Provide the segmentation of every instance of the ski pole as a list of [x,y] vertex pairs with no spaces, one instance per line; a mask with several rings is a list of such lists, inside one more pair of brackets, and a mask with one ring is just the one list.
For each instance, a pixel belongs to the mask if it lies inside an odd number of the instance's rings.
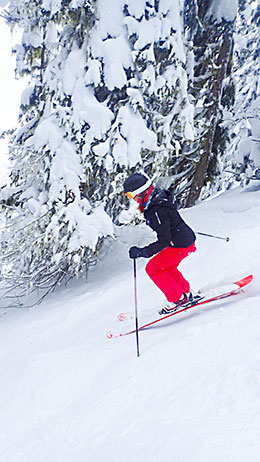
[[137,301],[137,284],[136,265],[136,260],[134,257],[134,289],[135,307],[135,315],[136,331],[136,335],[137,353],[137,357],[139,357],[140,356],[139,351],[139,341],[138,320]]
[[227,242],[229,242],[230,238],[228,237],[222,237],[209,234],[198,232],[195,233],[200,235],[214,238],[224,240]]

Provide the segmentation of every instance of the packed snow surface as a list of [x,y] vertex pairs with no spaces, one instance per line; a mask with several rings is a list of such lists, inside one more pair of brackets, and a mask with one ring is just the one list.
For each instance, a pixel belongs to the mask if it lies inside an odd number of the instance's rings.
[[[2,310],[0,318],[1,401],[0,406],[0,462],[134,462],[229,462],[255,462],[259,460],[260,448],[259,432],[260,426],[260,269],[259,265],[260,219],[260,184],[256,183],[243,191],[237,188],[181,212],[183,216],[196,231],[230,237],[230,242],[198,236],[197,252],[183,261],[180,267],[195,289],[206,290],[217,285],[231,283],[250,274],[254,276],[253,282],[239,295],[179,314],[140,333],[140,358],[136,356],[135,335],[108,340],[106,331],[121,332],[134,329],[134,318],[120,323],[116,316],[122,312],[132,312],[134,308],[132,261],[127,258],[129,245],[144,245],[154,238],[152,231],[143,224],[134,228],[122,227],[117,230],[118,238],[111,246],[104,260],[90,271],[87,284],[79,280],[53,294],[38,307],[31,309]],[[144,270],[147,260],[141,258],[137,263],[137,280],[139,325],[156,318],[163,297],[147,276]]]

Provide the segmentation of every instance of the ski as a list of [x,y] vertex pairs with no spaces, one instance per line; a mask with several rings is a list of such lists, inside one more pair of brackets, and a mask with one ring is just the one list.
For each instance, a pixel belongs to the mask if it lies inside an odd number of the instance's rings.
[[[151,322],[139,327],[138,331],[142,330],[164,320],[188,310],[205,304],[223,299],[239,293],[243,287],[247,285],[253,280],[253,276],[250,275],[232,284],[230,288],[222,293],[217,295],[210,298],[203,299],[197,303],[192,304],[167,315],[154,320]],[[112,338],[117,338],[135,333],[136,331],[135,329],[127,332],[119,333],[115,334],[110,331],[106,334],[107,338],[111,339]],[[121,313],[122,318],[123,320],[123,315],[130,313]]]
[[[121,322],[128,321],[134,319],[134,312],[130,312],[124,312],[120,313],[117,315],[117,319]],[[192,302],[188,302],[181,306],[181,308],[187,307],[192,305],[197,304],[198,301],[200,301],[206,297],[204,296],[199,296],[199,297],[196,302],[194,299]],[[169,314],[167,313],[160,313],[160,311],[159,310],[159,314]],[[162,309],[159,307],[158,305],[158,309]],[[177,309],[176,310],[177,312]]]

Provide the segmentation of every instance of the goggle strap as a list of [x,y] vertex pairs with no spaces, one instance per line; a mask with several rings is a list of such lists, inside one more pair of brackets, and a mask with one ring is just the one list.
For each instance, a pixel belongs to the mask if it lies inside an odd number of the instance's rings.
[[147,179],[146,183],[139,188],[133,191],[132,193],[134,196],[135,198],[135,196],[140,194],[148,189],[151,185],[151,180],[149,179]]

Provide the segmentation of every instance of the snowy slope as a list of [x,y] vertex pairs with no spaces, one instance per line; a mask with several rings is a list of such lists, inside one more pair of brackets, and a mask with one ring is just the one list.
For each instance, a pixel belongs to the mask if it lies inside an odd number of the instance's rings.
[[[120,228],[119,237],[101,264],[91,270],[87,284],[79,281],[56,293],[36,309],[2,311],[0,318],[0,365],[1,369],[0,392],[0,462],[140,462],[230,462],[257,462],[260,452],[259,430],[260,426],[260,269],[259,265],[260,223],[260,190],[257,184],[246,191],[235,189],[181,213],[195,230],[230,237],[230,243],[199,236],[197,242],[198,251],[183,262],[181,268],[195,289],[211,287],[218,283],[232,282],[251,273],[255,278],[245,292],[235,297],[183,313],[140,333],[140,357],[136,358],[135,335],[110,340],[105,337],[108,330],[118,331],[134,327],[134,321],[118,322],[117,313],[133,310],[133,283],[132,264],[127,255],[128,245],[143,244],[153,239],[151,231],[143,225],[134,229]],[[157,316],[156,311],[163,297],[144,272],[145,259],[138,260],[138,286],[139,322]]]

